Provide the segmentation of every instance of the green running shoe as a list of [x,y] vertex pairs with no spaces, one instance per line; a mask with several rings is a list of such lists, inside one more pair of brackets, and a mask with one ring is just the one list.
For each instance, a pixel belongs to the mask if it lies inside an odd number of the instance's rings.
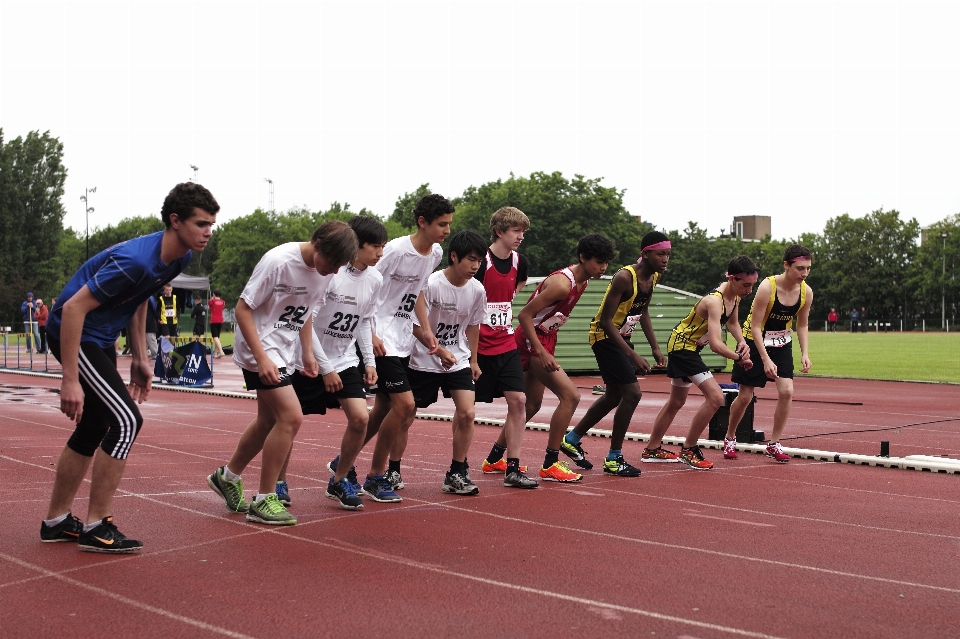
[[585,458],[587,453],[585,452],[580,444],[574,444],[568,441],[564,438],[561,442],[560,450],[572,460],[578,466],[587,470],[593,469],[593,464]]
[[634,467],[625,461],[622,455],[612,460],[607,459],[604,461],[603,472],[605,473],[623,477],[637,477],[641,475],[640,469]]
[[233,512],[240,513],[244,513],[248,512],[248,504],[243,496],[243,486],[242,479],[232,482],[228,481],[224,476],[225,466],[217,469],[214,473],[207,477],[207,485],[223,499],[227,508]]
[[287,512],[275,493],[270,493],[265,498],[251,502],[246,517],[247,521],[271,525],[293,525],[297,522],[296,518]]

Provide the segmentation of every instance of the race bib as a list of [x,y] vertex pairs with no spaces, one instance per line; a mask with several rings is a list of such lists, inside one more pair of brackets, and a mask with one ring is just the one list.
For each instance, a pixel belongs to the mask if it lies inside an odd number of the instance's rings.
[[169,318],[175,317],[174,316],[176,311],[172,308],[168,308],[170,309],[165,309],[165,316]]
[[542,321],[538,327],[542,332],[555,332],[567,322],[568,317],[560,313],[558,313]]
[[486,306],[486,314],[484,320],[484,324],[498,330],[509,330],[512,326],[512,302],[488,302]]
[[622,337],[627,337],[631,336],[635,329],[637,324],[641,317],[641,315],[631,315],[626,317],[624,322],[619,331]]
[[791,330],[778,331],[764,331],[763,342],[764,346],[768,348],[780,348],[791,342]]

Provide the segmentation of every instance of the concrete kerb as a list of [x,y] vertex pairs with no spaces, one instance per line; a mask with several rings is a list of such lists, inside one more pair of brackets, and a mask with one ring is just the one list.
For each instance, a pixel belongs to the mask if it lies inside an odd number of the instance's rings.
[[[801,448],[783,447],[784,452],[794,458],[897,469],[960,475],[960,460],[922,455],[911,455],[903,458],[872,456]],[[210,395],[244,399],[257,399],[253,392],[220,391],[213,389],[182,387],[157,384],[152,389]],[[46,378],[61,379],[63,375],[1,368],[0,372]],[[453,415],[417,412],[417,419],[452,422]],[[737,451],[765,455],[765,446],[761,444],[737,444]],[[477,417],[474,424],[503,427],[504,419]],[[697,444],[706,449],[722,450],[723,442],[714,440],[700,439]],[[625,440],[646,443],[650,438],[649,434],[627,432]],[[526,430],[549,432],[549,424],[528,421]],[[613,432],[603,429],[592,429],[588,434],[593,437],[610,438]],[[672,445],[683,446],[684,437],[665,436],[663,442]]]

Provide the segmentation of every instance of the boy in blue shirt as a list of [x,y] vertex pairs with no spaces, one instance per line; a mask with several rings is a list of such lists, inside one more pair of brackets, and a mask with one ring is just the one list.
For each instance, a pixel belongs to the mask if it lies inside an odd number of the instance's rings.
[[[64,369],[60,395],[61,411],[77,425],[60,456],[47,516],[41,525],[41,541],[50,542],[79,541],[79,549],[92,552],[127,553],[142,549],[142,542],[125,537],[112,522],[112,499],[122,477],[126,458],[143,421],[136,404],[147,400],[151,385],[153,367],[145,352],[145,323],[148,300],[187,266],[194,250],[203,250],[211,236],[219,206],[210,192],[197,183],[180,183],[166,196],[160,213],[166,230],[115,245],[91,258],[70,279],[51,311],[47,327],[50,349]],[[116,366],[115,343],[123,327],[127,327],[133,358],[130,374],[131,384],[126,388]],[[71,513],[72,502],[93,460],[93,469],[86,526]]]

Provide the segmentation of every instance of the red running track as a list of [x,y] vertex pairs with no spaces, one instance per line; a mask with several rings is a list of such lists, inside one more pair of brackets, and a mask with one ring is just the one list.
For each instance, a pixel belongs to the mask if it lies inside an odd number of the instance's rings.
[[[604,635],[680,637],[952,637],[960,625],[960,578],[955,568],[960,540],[957,476],[797,460],[781,466],[753,454],[702,473],[671,464],[644,465],[640,479],[614,478],[593,470],[577,485],[548,484],[532,492],[504,489],[498,476],[482,476],[477,469],[497,430],[479,425],[470,456],[479,497],[455,497],[438,490],[451,453],[448,422],[416,421],[404,461],[403,504],[367,504],[363,512],[345,512],[321,495],[328,476],[323,465],[336,454],[344,420],[339,411],[307,419],[295,446],[290,478],[298,526],[281,530],[245,523],[207,489],[203,478],[227,458],[256,407],[250,400],[157,391],[143,407],[146,424],[132,453],[114,512],[122,530],[145,541],[142,555],[118,557],[81,553],[70,544],[40,544],[37,529],[49,497],[54,463],[72,427],[57,410],[56,380],[0,374],[0,467],[5,478],[2,500],[8,515],[0,548],[0,603],[5,612],[0,637],[41,635],[177,637],[480,636]],[[865,403],[859,407],[797,403],[788,434],[921,422],[920,417],[956,415],[956,388],[927,385],[898,385],[903,394],[866,382],[829,382],[798,380],[798,398],[821,399],[832,391]],[[647,432],[666,384],[653,378],[642,383],[646,393],[633,430]],[[955,422],[925,435],[922,451],[957,451]],[[523,461],[536,466],[546,443],[545,433],[527,432]],[[834,438],[854,446],[873,446],[872,434]],[[681,434],[698,400],[692,396],[690,413],[680,413],[671,434]],[[584,444],[598,461],[607,442],[590,439]],[[248,486],[257,482],[257,461],[245,474]],[[640,444],[627,443],[627,458],[636,460]],[[75,509],[85,515],[86,494],[83,488]],[[498,415],[496,405],[478,407],[478,414]],[[369,451],[357,463],[361,473],[367,470]],[[769,403],[758,403],[759,422]]]

